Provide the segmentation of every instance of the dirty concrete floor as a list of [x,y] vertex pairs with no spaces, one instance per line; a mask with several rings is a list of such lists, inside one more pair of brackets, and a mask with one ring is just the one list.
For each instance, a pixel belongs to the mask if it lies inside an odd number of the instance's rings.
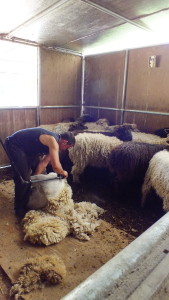
[[64,262],[67,270],[67,274],[64,280],[56,286],[49,286],[39,290],[33,291],[23,297],[23,299],[58,300],[60,299],[78,285],[126,246],[162,216],[162,211],[146,210],[141,210],[139,206],[135,206],[131,205],[130,201],[121,202],[114,199],[110,187],[100,184],[92,186],[92,179],[86,184],[76,185],[72,185],[74,201],[89,201],[94,202],[98,205],[106,209],[105,213],[102,217],[103,220],[101,225],[94,234],[89,241],[80,241],[71,236],[67,237],[58,244],[46,247],[44,246],[35,246],[23,241],[23,235],[20,222],[15,217],[13,209],[13,180],[1,180],[0,185],[0,220],[1,236],[0,259],[0,300],[10,300],[9,291],[11,286],[16,280],[16,275],[19,268],[25,261],[29,257],[36,257],[36,255],[53,254],[59,255]]

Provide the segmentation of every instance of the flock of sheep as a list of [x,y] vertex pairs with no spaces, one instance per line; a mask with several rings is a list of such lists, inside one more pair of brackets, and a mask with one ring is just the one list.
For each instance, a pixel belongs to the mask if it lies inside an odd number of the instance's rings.
[[90,116],[86,115],[79,118],[74,122],[63,122],[55,125],[53,130],[57,132],[61,132],[69,130],[75,133],[76,139],[76,143],[74,147],[69,150],[69,157],[73,165],[71,172],[73,176],[73,181],[78,182],[81,175],[87,166],[91,166],[107,168],[113,174],[116,183],[118,182],[119,186],[122,184],[131,184],[140,186],[142,197],[141,203],[144,204],[151,189],[154,189],[156,193],[163,201],[163,208],[165,211],[169,210],[169,198],[168,194],[169,190],[168,185],[168,169],[167,164],[169,160],[169,141],[168,132],[164,130],[157,131],[156,134],[151,134],[140,132],[137,128],[136,124],[127,124],[111,126],[110,127],[108,119],[100,119],[95,122],[91,121]]
[[[122,184],[131,185],[138,185],[142,193],[142,206],[146,201],[147,197],[152,188],[156,191],[157,195],[161,197],[163,201],[163,208],[165,211],[169,210],[169,196],[168,173],[169,153],[168,136],[162,137],[152,134],[140,132],[135,124],[127,124],[112,126],[111,127],[106,119],[100,119],[96,122],[92,122],[87,115],[79,118],[76,122],[61,122],[52,127],[52,131],[59,132],[72,131],[75,135],[76,141],[75,145],[67,151],[70,160],[72,164],[71,172],[74,182],[79,182],[81,175],[87,166],[91,166],[108,169],[113,179],[120,188]],[[90,236],[100,224],[99,216],[105,211],[96,205],[88,202],[84,202],[74,203],[72,196],[72,190],[66,179],[60,180],[45,181],[39,184],[41,188],[35,189],[35,193],[30,196],[36,199],[30,199],[33,203],[38,201],[38,191],[42,190],[46,196],[48,205],[45,202],[44,208],[37,210],[30,206],[30,210],[25,216],[22,223],[23,225],[24,239],[29,241],[34,244],[42,244],[47,246],[59,242],[69,234],[71,234],[79,239],[88,240]],[[38,175],[38,179],[44,176],[47,178],[57,175],[54,173]],[[42,194],[39,191],[39,198]]]
[[[163,201],[163,210],[169,211],[169,184],[168,179],[169,151],[168,136],[162,132],[162,137],[154,134],[148,134],[138,131],[136,124],[127,124],[112,126],[111,127],[106,119],[100,119],[96,122],[91,121],[90,117],[84,116],[75,121],[69,122],[63,122],[55,125],[41,126],[47,129],[61,133],[69,130],[74,132],[76,140],[75,146],[69,149],[67,152],[68,157],[72,164],[71,174],[74,182],[79,182],[81,176],[87,166],[91,166],[108,169],[113,179],[118,185],[125,184],[137,185],[140,187],[142,194],[141,204],[144,205],[152,188]],[[89,240],[94,231],[100,226],[101,221],[99,218],[105,211],[94,203],[84,201],[76,203],[73,200],[72,188],[65,179],[56,178],[56,174],[52,172],[48,174],[35,175],[35,179],[51,179],[36,183],[32,188],[32,193],[29,202],[29,209],[22,221],[22,225],[25,241],[29,241],[30,243],[48,246],[59,242],[64,239],[67,235],[71,234],[80,240]],[[45,256],[47,257],[37,258],[30,261],[22,267],[17,281],[11,288],[10,295],[19,300],[22,295],[42,286],[44,281],[51,284],[57,284],[65,276],[66,270],[63,262],[56,257]],[[35,206],[42,200],[42,194],[44,197],[44,206],[39,209]]]

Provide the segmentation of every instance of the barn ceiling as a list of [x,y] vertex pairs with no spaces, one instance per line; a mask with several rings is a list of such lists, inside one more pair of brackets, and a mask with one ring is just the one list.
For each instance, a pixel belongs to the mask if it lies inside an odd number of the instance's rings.
[[169,0],[155,0],[83,0],[17,0],[13,1],[9,0],[1,1],[0,2],[0,35],[1,39],[28,43],[58,49],[60,49],[86,55],[91,53],[106,52],[155,44],[165,43],[169,42],[169,38],[167,32],[169,24]]

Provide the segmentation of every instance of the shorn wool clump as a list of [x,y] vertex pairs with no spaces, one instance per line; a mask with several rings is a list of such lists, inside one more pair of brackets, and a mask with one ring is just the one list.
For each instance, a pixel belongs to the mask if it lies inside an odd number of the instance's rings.
[[165,211],[169,211],[169,153],[166,149],[155,154],[150,161],[148,169],[145,176],[144,182],[142,188],[142,206],[144,205],[148,195],[150,192],[151,188],[153,188],[158,196],[162,199],[163,203],[163,208]]
[[[48,200],[48,202],[45,208],[37,210],[31,210],[27,213],[22,221],[23,230],[24,234],[24,239],[34,244],[46,245],[46,246],[57,243],[64,239],[68,234],[72,234],[75,237],[81,240],[89,240],[91,236],[98,226],[100,226],[101,221],[98,217],[103,214],[104,210],[93,203],[86,202],[82,202],[75,204],[72,198],[72,190],[66,179],[52,179],[54,180],[45,181],[38,183],[44,191]],[[34,179],[51,178],[57,175],[54,173],[50,173],[47,175],[38,175],[34,176]],[[37,198],[37,191],[36,196]],[[33,194],[32,199],[33,201]]]
[[123,143],[122,141],[115,137],[111,137],[105,136],[101,134],[85,133],[80,133],[74,138],[76,138],[76,142],[74,146],[75,147],[70,148],[69,151],[69,156],[73,164],[73,166],[71,172],[73,176],[73,181],[75,182],[79,182],[79,177],[83,172],[86,167],[89,166],[104,168],[108,167],[108,161],[112,150]]
[[27,260],[27,261],[20,269],[17,281],[14,283],[10,291],[10,296],[13,296],[15,300],[19,300],[24,299],[22,296],[36,289],[38,289],[42,288],[46,285],[55,285],[61,282],[64,277],[65,277],[66,273],[66,269],[64,264],[62,260],[56,255],[43,255],[43,256],[32,258]]

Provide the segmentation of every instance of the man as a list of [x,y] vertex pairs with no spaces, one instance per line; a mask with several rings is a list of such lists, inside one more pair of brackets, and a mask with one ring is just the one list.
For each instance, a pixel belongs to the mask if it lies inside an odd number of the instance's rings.
[[[26,129],[20,130],[5,139],[5,146],[11,162],[13,168],[15,187],[15,201],[14,206],[16,214],[21,217],[25,214],[27,209],[26,206],[28,202],[29,198],[30,186],[31,188],[30,177],[32,175],[37,175],[43,173],[48,164],[51,163],[53,171],[65,177],[69,176],[68,175],[67,171],[63,170],[62,166],[59,159],[59,150],[66,150],[75,144],[75,138],[72,133],[68,132],[62,134],[58,134],[47,130],[42,128],[30,128]],[[38,162],[33,173],[33,168],[36,161]]]

